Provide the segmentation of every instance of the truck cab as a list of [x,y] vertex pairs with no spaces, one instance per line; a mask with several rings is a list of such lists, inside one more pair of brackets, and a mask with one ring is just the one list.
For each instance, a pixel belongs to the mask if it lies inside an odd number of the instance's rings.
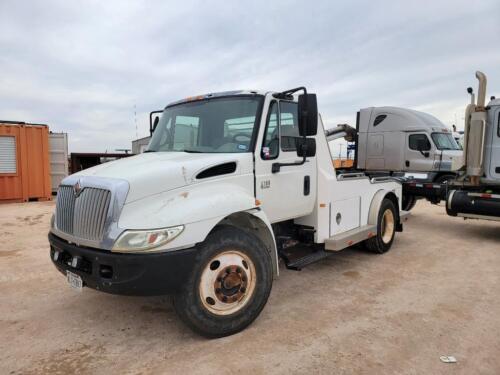
[[52,261],[75,288],[87,287],[114,294],[139,295],[173,294],[175,309],[182,320],[195,331],[209,337],[225,336],[242,330],[256,318],[266,303],[274,279],[278,277],[280,260],[290,269],[297,270],[357,243],[376,253],[384,253],[391,248],[396,232],[402,230],[407,213],[401,210],[401,184],[389,177],[371,178],[362,173],[335,173],[315,95],[302,87],[282,92],[237,91],[208,94],[185,99],[169,104],[151,123],[152,137],[146,153],[94,167],[67,177],[60,185],[49,237]]
[[500,185],[500,99],[492,98],[487,106],[488,110],[487,119],[487,126],[485,134],[485,143],[484,152],[485,156],[484,161],[485,165],[484,170],[484,182],[488,184],[493,184]]
[[463,152],[460,145],[456,142],[451,131],[438,119],[426,113],[405,108],[391,107],[370,107],[359,110],[357,123],[358,139],[356,145],[357,165],[358,169],[369,171],[382,171],[427,173],[431,182],[439,182],[444,179],[452,177],[463,165]]

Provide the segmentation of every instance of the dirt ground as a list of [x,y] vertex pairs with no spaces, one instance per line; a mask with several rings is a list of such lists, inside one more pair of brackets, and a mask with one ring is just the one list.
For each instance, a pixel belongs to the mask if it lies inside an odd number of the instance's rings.
[[[65,374],[69,373],[132,374],[227,374],[242,373],[263,374],[300,373],[351,374],[500,374],[500,223],[466,220],[447,217],[443,208],[420,202],[390,252],[380,256],[353,249],[340,252],[299,272],[281,269],[281,276],[275,281],[270,298],[261,316],[244,332],[223,339],[209,340],[196,336],[178,320],[167,297],[142,298],[109,295],[87,289],[80,293],[69,288],[64,277],[51,264],[46,236],[54,202],[0,205],[0,374]],[[458,363],[445,365],[438,358],[443,355],[456,356]]]

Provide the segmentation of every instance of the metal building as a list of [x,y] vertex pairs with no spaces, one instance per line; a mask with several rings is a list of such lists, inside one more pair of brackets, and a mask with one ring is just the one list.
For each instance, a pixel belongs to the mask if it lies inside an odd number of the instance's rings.
[[138,154],[142,153],[146,150],[148,145],[151,138],[149,135],[148,137],[140,138],[132,141],[132,154]]
[[67,133],[57,133],[49,132],[49,147],[50,161],[51,179],[51,183],[52,193],[57,192],[58,187],[61,182],[68,174],[68,137]]

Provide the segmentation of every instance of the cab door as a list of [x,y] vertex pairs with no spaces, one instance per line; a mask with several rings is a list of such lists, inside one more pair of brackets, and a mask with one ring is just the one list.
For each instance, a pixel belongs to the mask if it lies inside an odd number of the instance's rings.
[[257,144],[255,153],[256,197],[261,203],[261,207],[271,222],[276,222],[296,218],[310,214],[314,206],[316,191],[316,156],[308,157],[303,165],[283,166],[274,174],[271,167],[276,163],[290,163],[301,161],[302,157],[297,156],[296,143],[300,139],[298,127],[298,106],[296,102],[272,99],[269,103],[265,126],[261,143]]
[[414,172],[421,171],[425,172],[433,170],[434,162],[434,153],[432,144],[427,134],[425,133],[409,133],[407,136],[405,151],[405,170]]
[[490,175],[496,180],[500,180],[500,109],[497,110],[493,117],[493,121],[491,143],[491,149],[490,158],[491,158],[489,162],[490,166]]

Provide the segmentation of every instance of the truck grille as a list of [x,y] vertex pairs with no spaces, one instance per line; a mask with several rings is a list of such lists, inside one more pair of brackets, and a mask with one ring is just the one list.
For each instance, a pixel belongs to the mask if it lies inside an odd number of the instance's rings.
[[63,232],[79,238],[98,241],[102,239],[104,234],[105,224],[111,198],[111,194],[109,190],[87,187],[83,188],[77,197],[74,192],[73,186],[60,186],[57,197],[56,212],[56,224],[58,229]]

